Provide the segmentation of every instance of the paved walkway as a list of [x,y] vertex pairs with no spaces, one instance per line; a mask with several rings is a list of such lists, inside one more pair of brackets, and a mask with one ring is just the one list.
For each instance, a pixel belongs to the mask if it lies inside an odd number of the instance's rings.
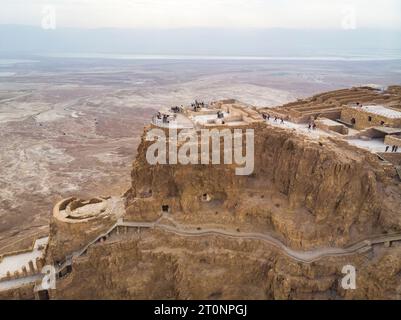
[[[213,228],[202,228],[204,227],[189,228],[183,225],[176,223],[172,226],[158,222],[156,223],[150,223],[145,226],[148,228],[152,228],[159,229],[163,231],[173,233],[180,236],[191,237],[197,237],[214,235],[219,236],[237,239],[262,241],[276,248],[294,260],[305,263],[310,263],[321,259],[325,257],[351,255],[371,248],[372,245],[385,243],[388,242],[401,241],[401,233],[387,235],[383,235],[360,241],[346,248],[324,247],[305,251],[299,250],[294,250],[288,247],[279,240],[267,233],[238,232],[238,231]],[[140,224],[132,222],[122,222],[122,226],[142,228],[144,223]]]

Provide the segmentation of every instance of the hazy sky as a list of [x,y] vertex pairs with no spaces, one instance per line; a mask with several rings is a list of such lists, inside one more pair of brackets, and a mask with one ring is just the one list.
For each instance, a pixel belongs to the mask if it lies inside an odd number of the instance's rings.
[[126,28],[145,27],[167,28],[186,27],[256,27],[313,28],[343,28],[350,25],[359,28],[380,28],[401,30],[401,0],[395,0],[0,0],[0,24],[19,24],[40,26],[44,15],[49,13],[48,6],[55,8],[57,27],[87,27],[91,28],[106,27],[122,27]]

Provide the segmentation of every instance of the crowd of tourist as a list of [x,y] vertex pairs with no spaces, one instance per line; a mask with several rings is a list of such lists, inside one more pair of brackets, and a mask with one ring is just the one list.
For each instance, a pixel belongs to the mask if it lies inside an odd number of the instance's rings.
[[[284,119],[282,117],[274,116],[274,123],[275,122],[280,121],[280,124],[284,124]],[[270,121],[270,119],[273,118],[273,116],[271,117],[270,114],[267,114],[263,113],[262,116],[264,120]]]
[[205,103],[203,101],[199,102],[200,101],[195,100],[195,102],[191,104],[191,106],[193,110],[193,111],[197,112],[200,108],[204,108],[205,107]]
[[171,121],[176,119],[176,115],[172,116],[167,114],[163,114],[160,112],[159,111],[156,115],[156,117],[157,119],[162,121],[162,123],[169,124],[170,122]]
[[176,107],[171,107],[171,111],[175,113],[182,113],[184,109],[183,105],[179,106],[181,107],[175,106]]
[[[175,114],[172,115],[159,112],[155,115],[155,120],[162,121],[162,123],[169,124],[172,120],[176,120],[178,112],[179,113],[183,113],[184,111],[184,106],[182,105],[180,106],[174,106],[170,108],[170,111]],[[196,112],[201,108],[207,107],[207,106],[204,101],[200,101],[196,100],[191,105],[192,110]],[[220,118],[219,113],[218,116]]]

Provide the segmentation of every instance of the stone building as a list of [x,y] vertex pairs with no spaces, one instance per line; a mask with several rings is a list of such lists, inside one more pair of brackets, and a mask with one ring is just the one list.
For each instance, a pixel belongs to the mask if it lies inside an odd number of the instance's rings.
[[399,134],[391,135],[386,135],[385,138],[384,142],[385,144],[390,146],[394,145],[400,147],[401,147],[401,133],[397,133]]
[[357,106],[344,106],[341,112],[341,121],[350,125],[354,128],[359,130],[379,126],[383,126],[397,128],[401,128],[401,112],[391,108],[380,105],[371,105],[361,106],[355,105]]

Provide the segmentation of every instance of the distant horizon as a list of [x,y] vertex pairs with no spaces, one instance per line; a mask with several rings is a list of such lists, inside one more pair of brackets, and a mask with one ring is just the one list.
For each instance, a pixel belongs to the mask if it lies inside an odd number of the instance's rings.
[[46,54],[100,54],[161,56],[238,57],[263,58],[278,57],[297,58],[312,57],[323,57],[367,59],[401,59],[401,31],[364,28],[353,30],[331,29],[320,30],[314,29],[264,28],[173,28],[169,29],[147,28],[126,29],[122,28],[98,28],[92,29],[82,28],[57,28],[53,30],[45,30],[39,27],[0,24],[0,53]]
[[401,60],[401,51],[398,56],[390,57],[381,57],[349,55],[349,56],[336,55],[328,56],[269,56],[225,55],[198,55],[158,54],[145,54],[113,53],[88,52],[76,53],[72,53],[64,52],[66,53],[33,54],[33,56],[48,58],[66,58],[99,59],[131,60],[209,60],[250,60],[261,61],[265,60],[280,61],[378,61]]

